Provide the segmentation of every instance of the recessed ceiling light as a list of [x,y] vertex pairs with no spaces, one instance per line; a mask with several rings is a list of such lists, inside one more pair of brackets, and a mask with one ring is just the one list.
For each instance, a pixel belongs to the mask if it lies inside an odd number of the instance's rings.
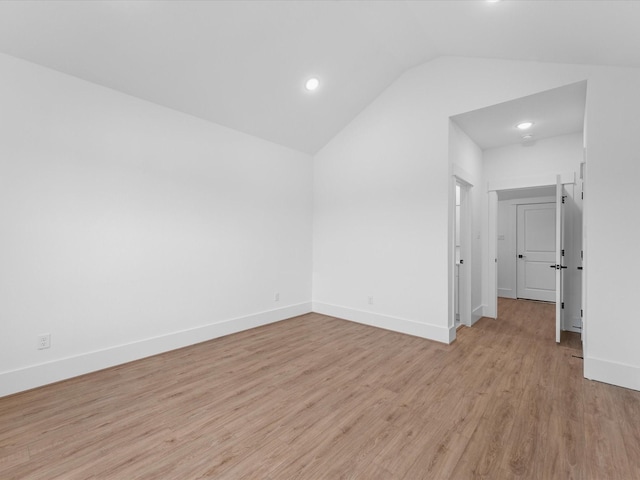
[[533,122],[528,121],[526,122],[519,123],[518,125],[515,126],[520,130],[526,130],[532,127],[534,124]]
[[305,82],[305,87],[308,91],[312,91],[317,89],[319,85],[319,81],[317,78],[313,77],[309,79]]

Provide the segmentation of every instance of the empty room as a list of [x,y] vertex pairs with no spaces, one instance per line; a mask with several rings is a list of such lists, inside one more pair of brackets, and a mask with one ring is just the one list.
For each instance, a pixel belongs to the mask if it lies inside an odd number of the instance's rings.
[[640,1],[203,0],[8,0],[0,5],[0,479],[58,480],[205,479],[622,479],[640,479],[640,324],[637,320],[640,223],[632,197],[640,171]]

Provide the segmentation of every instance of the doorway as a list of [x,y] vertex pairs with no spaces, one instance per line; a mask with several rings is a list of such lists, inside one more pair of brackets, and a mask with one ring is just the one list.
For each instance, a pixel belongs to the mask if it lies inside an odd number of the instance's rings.
[[470,231],[469,198],[469,185],[457,178],[455,180],[455,196],[456,200],[455,211],[455,219],[454,226],[455,230],[454,261],[455,280],[454,287],[454,300],[455,304],[454,309],[455,314],[454,325],[456,329],[462,326],[471,326],[471,275],[470,268],[471,264]]
[[489,251],[496,258],[494,299],[498,318],[498,298],[524,299],[554,302],[556,309],[556,340],[560,340],[561,331],[581,332],[582,290],[581,280],[582,256],[582,181],[571,172],[563,175],[549,176],[547,180],[531,179],[528,187],[523,187],[522,179],[511,182],[502,181],[497,189],[490,191],[489,219],[491,219]]

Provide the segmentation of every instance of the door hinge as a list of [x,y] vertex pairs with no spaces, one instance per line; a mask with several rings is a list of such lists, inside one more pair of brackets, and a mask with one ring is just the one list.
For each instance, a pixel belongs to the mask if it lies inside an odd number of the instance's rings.
[[565,256],[565,249],[562,249],[561,252],[561,256]]
[[566,196],[567,195],[563,195],[562,198],[562,204],[565,204]]
[[564,309],[565,308],[564,303],[563,301],[561,304],[561,308]]
[[581,308],[580,313],[581,319],[583,316],[583,308],[582,310]]
[[584,192],[581,192],[581,199],[584,199]]
[[581,261],[583,258],[583,250],[581,250],[580,255]]

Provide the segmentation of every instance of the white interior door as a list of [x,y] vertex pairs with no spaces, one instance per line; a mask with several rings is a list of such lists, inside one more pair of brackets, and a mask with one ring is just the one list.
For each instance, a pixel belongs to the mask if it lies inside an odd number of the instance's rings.
[[539,203],[517,205],[517,282],[516,289],[518,298],[546,301],[552,302],[556,300],[556,278],[555,271],[557,249],[556,232],[557,228],[556,207],[555,203]]
[[461,202],[461,189],[460,185],[456,183],[455,189],[456,189],[455,223],[455,317],[456,325],[460,320],[459,297],[459,290],[460,286],[459,279],[459,271],[461,255],[460,230],[460,226],[461,222],[460,218]]
[[464,325],[471,326],[471,225],[469,185],[459,182],[456,184],[459,197],[459,208],[456,208],[456,258],[455,258],[458,277],[457,281],[458,291],[457,301],[459,318],[460,323]]
[[563,308],[563,271],[566,267],[563,263],[563,258],[562,251],[563,247],[564,221],[564,199],[566,198],[563,186],[561,182],[561,177],[557,175],[555,215],[556,216],[555,241],[555,277],[556,289],[555,293],[556,313],[556,342],[560,344],[564,309]]

